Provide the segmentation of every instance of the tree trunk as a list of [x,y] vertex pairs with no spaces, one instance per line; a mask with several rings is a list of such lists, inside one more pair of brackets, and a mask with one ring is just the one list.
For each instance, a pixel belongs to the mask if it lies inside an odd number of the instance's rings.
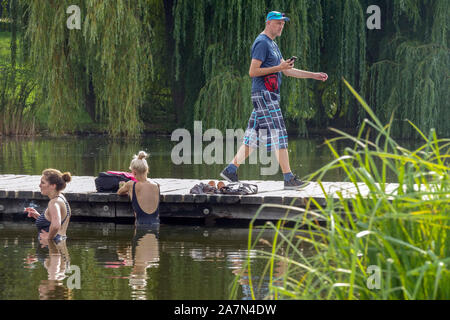
[[85,99],[85,107],[92,121],[95,122],[97,121],[96,116],[96,99],[92,82],[92,79],[89,80],[88,92],[86,92]]
[[166,28],[166,42],[167,56],[170,62],[169,73],[170,74],[169,78],[171,89],[172,99],[174,106],[176,124],[181,125],[184,119],[184,110],[185,94],[184,81],[181,80],[177,81],[175,77],[175,55],[174,57],[175,49],[175,42],[173,37],[174,23],[173,11],[174,1],[172,0],[164,0],[164,5]]

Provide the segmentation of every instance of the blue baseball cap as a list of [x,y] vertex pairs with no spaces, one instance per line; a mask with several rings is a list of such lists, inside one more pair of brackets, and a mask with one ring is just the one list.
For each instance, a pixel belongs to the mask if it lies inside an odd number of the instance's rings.
[[270,20],[279,20],[290,21],[290,19],[289,18],[285,16],[285,13],[281,13],[277,11],[272,11],[268,13],[266,18],[266,22]]

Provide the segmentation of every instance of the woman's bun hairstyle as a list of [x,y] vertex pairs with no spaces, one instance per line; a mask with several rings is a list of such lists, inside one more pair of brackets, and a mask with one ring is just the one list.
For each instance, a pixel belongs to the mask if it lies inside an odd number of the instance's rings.
[[133,156],[133,159],[130,164],[130,170],[134,170],[139,173],[144,174],[144,173],[148,172],[149,168],[146,159],[148,156],[147,152],[141,151],[138,154]]
[[146,152],[142,151],[140,151],[137,157],[139,160],[145,159],[144,160],[148,157],[148,156]]
[[50,184],[52,184],[56,185],[56,191],[60,191],[65,189],[67,183],[71,181],[71,175],[69,172],[61,173],[59,170],[50,168],[49,169],[45,169],[42,173],[42,174]]
[[71,182],[72,179],[71,174],[70,172],[66,172],[62,174],[62,179],[67,183]]

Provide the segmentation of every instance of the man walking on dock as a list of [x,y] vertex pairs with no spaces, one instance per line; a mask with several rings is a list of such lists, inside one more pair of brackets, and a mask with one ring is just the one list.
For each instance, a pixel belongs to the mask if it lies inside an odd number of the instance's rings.
[[293,68],[296,57],[285,61],[274,39],[282,34],[285,23],[289,19],[285,14],[276,11],[272,11],[267,14],[264,31],[254,41],[251,51],[252,58],[249,73],[252,80],[252,101],[254,109],[250,117],[247,129],[244,138],[244,143],[238,151],[233,160],[221,173],[221,177],[231,182],[238,182],[237,171],[239,167],[252,152],[259,147],[266,147],[268,151],[274,150],[284,176],[284,189],[296,189],[306,186],[306,182],[302,181],[291,172],[288,153],[288,138],[282,113],[280,107],[280,90],[282,74],[290,77],[326,81],[329,75],[323,73],[314,73]]

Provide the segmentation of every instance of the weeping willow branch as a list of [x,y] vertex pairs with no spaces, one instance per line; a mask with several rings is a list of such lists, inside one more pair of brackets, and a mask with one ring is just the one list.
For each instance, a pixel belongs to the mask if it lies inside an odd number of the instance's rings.
[[251,83],[249,77],[242,77],[231,71],[227,71],[215,75],[200,92],[199,97],[194,107],[194,120],[202,120],[206,128],[215,128],[225,132],[226,129],[241,128],[245,129],[248,119],[253,107],[249,98],[251,91]]
[[[283,111],[287,124],[305,135],[311,123],[325,127],[356,128],[366,115],[342,85],[341,78],[346,78],[370,102],[378,116],[385,122],[395,112],[394,135],[406,138],[416,135],[404,120],[411,120],[424,130],[434,127],[441,136],[450,135],[450,126],[443,116],[449,105],[449,78],[448,29],[450,16],[448,0],[379,0],[380,5],[386,8],[382,33],[368,32],[366,26],[366,9],[372,0],[266,0],[244,1],[237,0],[207,1],[173,0],[173,10],[166,10],[167,15],[173,14],[173,34],[161,24],[153,30],[156,8],[162,6],[162,0],[78,0],[76,4],[68,0],[0,0],[4,8],[9,30],[16,30],[11,48],[11,58],[14,66],[27,61],[34,71],[33,80],[38,83],[37,108],[40,114],[48,113],[48,126],[53,133],[72,132],[77,129],[75,119],[88,111],[93,121],[103,126],[112,135],[136,136],[143,127],[139,112],[149,87],[161,78],[169,78],[174,81],[173,92],[177,91],[176,117],[188,115],[218,128],[244,127],[249,115],[251,80],[248,76],[251,44],[264,27],[264,17],[270,9],[285,12],[292,20],[285,25],[282,37],[275,39],[285,57],[297,55],[296,68],[311,71],[322,71],[329,74],[329,80],[322,85],[314,81],[284,78],[281,91]],[[154,45],[156,49],[167,46],[168,59],[160,59],[162,63],[174,64],[173,75],[160,74],[172,69],[158,66],[155,77],[151,50]],[[81,7],[82,30],[68,30],[66,26],[68,15],[65,10],[71,3]],[[93,112],[87,105],[87,99],[91,102]],[[15,47],[18,38],[20,48]]]
[[[394,21],[385,26],[386,30],[377,42],[367,43],[366,9],[372,2],[367,0],[343,0],[329,1],[295,0],[275,1],[263,0],[247,2],[228,0],[217,2],[204,2],[177,0],[174,5],[176,51],[175,55],[177,80],[184,73],[186,64],[200,63],[198,81],[204,82],[195,102],[196,116],[200,116],[199,109],[207,109],[212,102],[204,97],[224,96],[230,89],[230,83],[219,86],[218,75],[233,74],[236,82],[244,84],[250,62],[250,46],[264,27],[264,17],[269,9],[286,12],[291,21],[285,25],[282,37],[275,39],[286,56],[295,55],[299,58],[295,67],[302,69],[327,72],[330,76],[323,89],[312,81],[284,79],[281,92],[283,108],[287,122],[296,127],[303,134],[307,133],[307,121],[348,128],[356,128],[367,115],[343,86],[340,80],[344,76],[359,92],[364,92],[379,117],[387,120],[394,110],[398,119],[409,119],[428,128],[433,125],[443,135],[450,135],[450,128],[433,112],[441,112],[448,107],[448,76],[442,73],[448,70],[448,42],[449,8],[446,0],[429,0],[426,5],[421,0],[381,1],[387,21]],[[394,136],[413,137],[414,133],[409,126],[400,123],[394,130]],[[231,123],[237,123],[238,114],[233,112]],[[371,56],[379,52],[370,63],[366,56],[370,52]],[[217,114],[220,118],[209,122],[221,124],[222,114]],[[190,87],[191,77],[186,77],[186,87]],[[204,113],[205,120],[215,115]]]
[[[196,117],[209,123],[217,123],[219,128],[224,125],[223,117],[224,113],[231,118],[224,123],[244,125],[248,118],[249,112],[243,115],[236,111],[242,106],[250,106],[250,79],[247,74],[250,63],[250,49],[255,38],[264,28],[264,20],[269,1],[245,1],[231,0],[209,3],[195,1],[177,0],[174,6],[175,25],[174,34],[176,45],[176,76],[178,80],[183,70],[183,63],[189,64],[199,58],[202,63],[202,69],[205,79],[205,83],[196,100],[194,110]],[[286,26],[283,36],[277,40],[285,55],[296,55],[298,59],[298,67],[307,70],[320,67],[320,50],[323,39],[322,25],[322,8],[320,2],[314,1],[303,0],[299,1],[284,1],[284,3],[270,4],[270,6],[277,6],[279,10],[287,13],[291,20]],[[284,101],[284,109],[288,118],[293,118],[302,132],[306,132],[305,120],[312,118],[315,113],[313,105],[312,84],[305,81],[285,80],[282,89],[282,96],[287,97]],[[207,110],[218,100],[209,100],[205,97],[221,97],[222,104],[228,94],[230,104],[217,114],[218,119],[208,120],[207,117],[214,117],[216,113],[202,113],[200,109]],[[232,95],[236,92],[247,92],[246,95]],[[187,21],[195,21],[191,29]],[[192,52],[186,49],[192,43]],[[220,76],[224,77],[220,86]]]
[[150,9],[149,5],[150,1],[105,1],[83,0],[78,3],[82,13],[82,30],[68,30],[66,26],[67,15],[66,10],[73,1],[39,1],[35,0],[30,2],[30,19],[27,31],[31,41],[31,59],[42,87],[41,107],[49,111],[49,128],[53,133],[72,132],[76,129],[74,117],[85,110],[85,102],[90,81],[92,81],[96,100],[96,116],[94,121],[106,122],[108,132],[114,136],[122,135],[133,136],[139,134],[142,128],[138,110],[142,102],[142,90],[145,80],[151,72],[151,62],[150,45],[151,31],[146,23]]
[[149,34],[145,20],[151,12],[149,7],[144,8],[148,1],[119,1],[115,2],[107,1],[97,2],[99,1],[86,0],[87,10],[84,32],[84,36],[87,43],[88,68],[92,73],[93,82],[97,99],[97,111],[100,121],[107,120],[108,124],[108,131],[115,136],[122,134],[129,136],[136,136],[142,129],[142,124],[139,118],[138,107],[142,104],[143,86],[151,69],[152,59],[149,46],[150,42],[146,38],[151,37],[151,29]]

